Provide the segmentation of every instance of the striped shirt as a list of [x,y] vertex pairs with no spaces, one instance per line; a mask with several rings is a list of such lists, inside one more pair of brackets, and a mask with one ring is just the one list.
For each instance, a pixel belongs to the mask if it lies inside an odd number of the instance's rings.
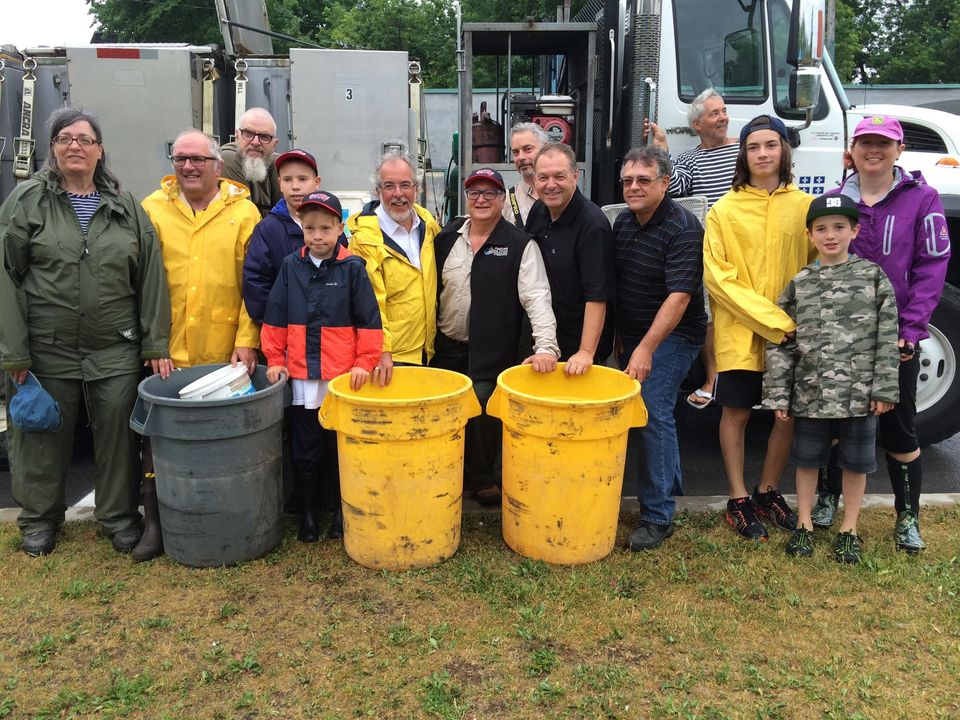
[[727,192],[731,190],[737,156],[739,151],[739,143],[732,143],[709,149],[704,149],[700,146],[679,155],[674,161],[674,169],[668,189],[668,194],[672,197],[695,196],[706,196],[710,207]]
[[86,195],[80,195],[68,192],[67,195],[73,207],[85,238],[87,235],[91,219],[99,205],[100,201],[100,193],[97,191]]
[[628,348],[634,346],[644,337],[669,294],[679,292],[691,294],[691,300],[672,334],[698,344],[703,342],[706,324],[703,297],[703,228],[694,216],[666,196],[647,223],[641,227],[633,211],[625,210],[618,216],[613,226],[616,282],[616,315],[618,330]]

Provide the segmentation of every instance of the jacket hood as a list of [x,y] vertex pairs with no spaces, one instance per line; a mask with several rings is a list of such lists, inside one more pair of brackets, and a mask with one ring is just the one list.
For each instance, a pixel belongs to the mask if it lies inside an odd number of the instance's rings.
[[[121,201],[120,192],[116,189],[110,186],[105,186],[97,185],[97,190],[100,194],[102,202],[107,205],[113,210],[124,214],[126,210]],[[41,182],[47,191],[57,194],[65,194],[66,192],[63,188],[60,183],[50,172],[48,168],[43,168],[32,175],[31,179]]]
[[[351,235],[355,235],[358,228],[365,227],[377,230],[374,236],[378,243],[381,236],[378,219],[376,215],[376,208],[381,204],[379,200],[372,200],[363,206],[360,212],[348,217],[346,225]],[[429,211],[420,205],[413,204],[414,210],[425,225],[428,232],[432,229],[434,234],[440,232],[440,227]],[[357,238],[357,242],[367,242],[366,238],[362,235]]]
[[[353,260],[363,262],[362,258],[355,255],[346,247],[339,242],[336,245],[336,253],[333,258],[332,258],[324,262],[343,262]],[[305,261],[308,259],[309,249],[305,244],[300,250],[298,254],[299,258]]]
[[[250,193],[246,186],[242,184],[223,177],[218,178],[219,186],[219,195],[225,204],[230,204],[239,200],[250,198]],[[161,189],[171,198],[179,198],[181,191],[175,175],[169,175],[164,177],[161,183]]]
[[[888,194],[892,194],[909,187],[919,186],[927,184],[920,170],[906,171],[901,167],[895,164],[894,169],[894,181]],[[840,187],[840,192],[857,202],[861,202],[860,178],[858,172],[854,172],[844,180]]]

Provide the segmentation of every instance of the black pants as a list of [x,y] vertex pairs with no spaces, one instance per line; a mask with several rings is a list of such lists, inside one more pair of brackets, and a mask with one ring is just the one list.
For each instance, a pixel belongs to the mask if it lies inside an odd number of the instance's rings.
[[334,431],[324,429],[319,422],[317,409],[306,409],[302,406],[291,406],[288,410],[288,418],[294,470],[304,483],[308,477],[313,477],[313,482],[319,482],[321,503],[328,509],[339,501],[339,476],[337,442],[337,437]]
[[[477,490],[501,484],[502,474],[502,421],[486,414],[486,404],[496,386],[496,380],[472,379],[474,391],[483,410],[480,416],[468,420],[466,427],[464,469],[464,484],[466,490]],[[450,370],[469,376],[468,344],[452,340],[438,331],[435,342],[435,354],[430,366]]]

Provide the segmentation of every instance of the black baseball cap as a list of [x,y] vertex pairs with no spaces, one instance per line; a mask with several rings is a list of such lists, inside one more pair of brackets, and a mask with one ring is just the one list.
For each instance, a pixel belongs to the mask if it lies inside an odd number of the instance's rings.
[[479,168],[471,173],[464,183],[464,187],[468,188],[473,184],[482,180],[488,181],[493,183],[501,190],[505,191],[506,189],[504,181],[500,173],[490,168]]
[[297,208],[297,212],[302,215],[304,211],[314,208],[320,209],[336,216],[339,221],[343,220],[341,203],[337,197],[331,193],[324,191],[316,191],[306,196]]
[[813,200],[809,207],[805,224],[809,228],[814,220],[820,217],[832,215],[842,215],[858,221],[860,214],[858,204],[850,197],[840,194],[830,194],[819,196]]
[[275,168],[279,171],[284,163],[295,160],[302,162],[308,165],[313,169],[315,173],[319,173],[317,163],[313,155],[306,151],[301,149],[292,149],[280,155],[275,162]]
[[754,118],[743,127],[740,133],[739,139],[741,144],[745,142],[746,138],[753,132],[764,130],[772,130],[780,135],[784,140],[789,142],[787,128],[781,120],[775,117],[767,115],[761,115]]

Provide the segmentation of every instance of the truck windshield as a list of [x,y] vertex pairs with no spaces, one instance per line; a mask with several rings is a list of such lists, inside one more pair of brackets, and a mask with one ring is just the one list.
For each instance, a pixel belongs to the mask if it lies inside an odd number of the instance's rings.
[[689,103],[703,90],[712,87],[728,99],[740,102],[763,102],[768,95],[762,3],[757,0],[674,0],[675,33],[678,56],[678,90],[680,98]]

